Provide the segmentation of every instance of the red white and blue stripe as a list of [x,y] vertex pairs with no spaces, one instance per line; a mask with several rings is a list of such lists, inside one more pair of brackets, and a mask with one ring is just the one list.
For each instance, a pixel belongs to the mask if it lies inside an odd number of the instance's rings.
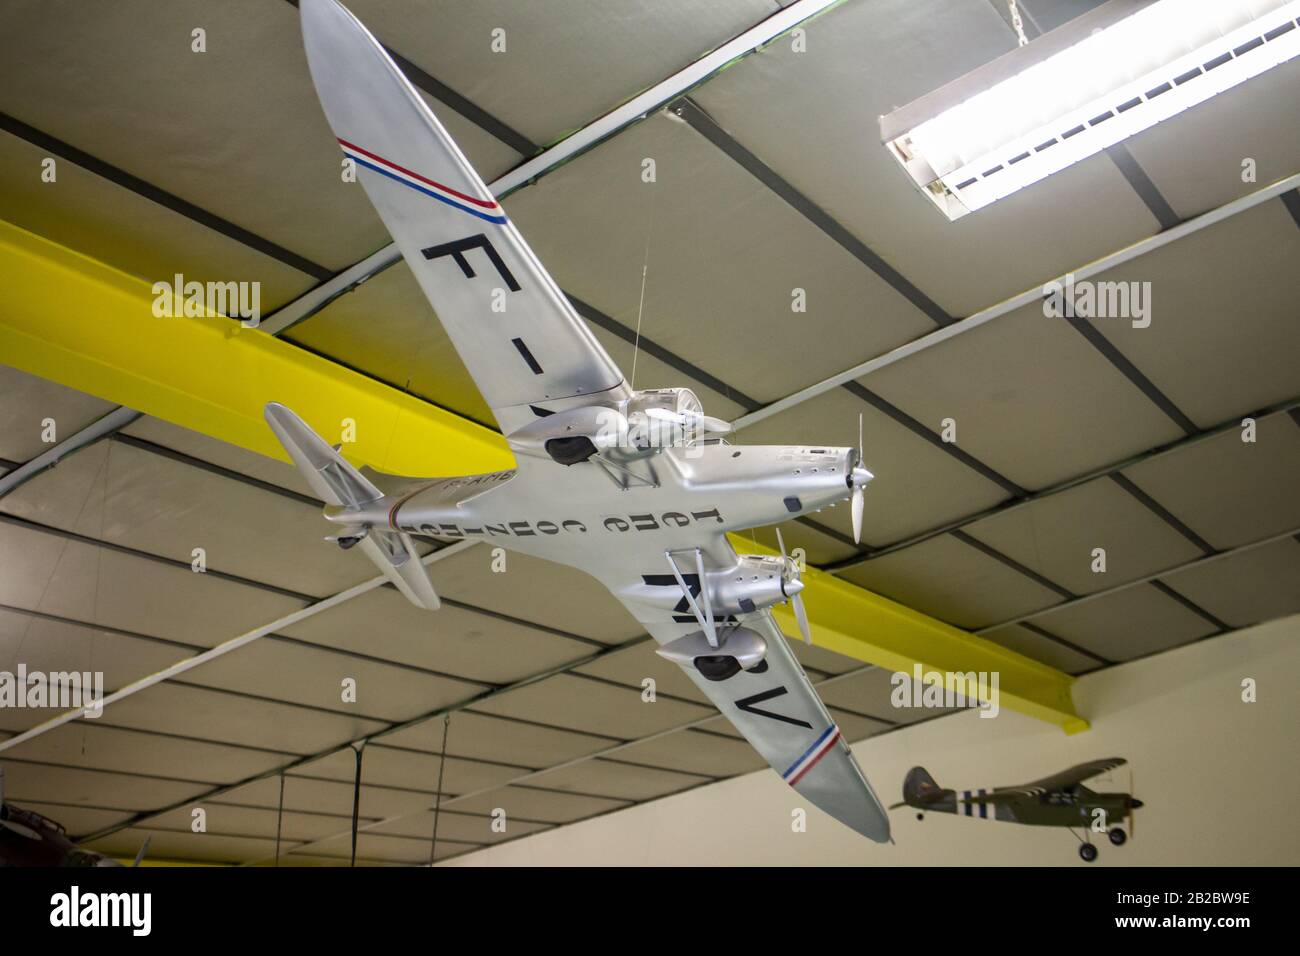
[[374,153],[340,138],[339,142],[346,155],[359,165],[478,218],[498,224],[505,224],[507,219],[497,201],[479,199],[458,191],[390,161]]
[[793,786],[817,764],[840,738],[841,734],[838,727],[832,725],[781,775],[789,785]]

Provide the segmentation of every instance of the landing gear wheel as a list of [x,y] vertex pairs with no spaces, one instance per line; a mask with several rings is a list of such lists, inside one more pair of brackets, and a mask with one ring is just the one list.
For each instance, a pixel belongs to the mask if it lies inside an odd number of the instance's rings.
[[1121,846],[1125,844],[1128,838],[1126,833],[1120,827],[1114,827],[1109,830],[1108,835],[1110,842],[1115,846]]
[[1098,856],[1098,851],[1096,847],[1089,843],[1084,843],[1079,846],[1079,856],[1086,862],[1092,862],[1096,860]]
[[694,660],[695,667],[705,679],[715,682],[724,681],[734,676],[742,670],[741,665],[735,657],[727,655],[698,656]]

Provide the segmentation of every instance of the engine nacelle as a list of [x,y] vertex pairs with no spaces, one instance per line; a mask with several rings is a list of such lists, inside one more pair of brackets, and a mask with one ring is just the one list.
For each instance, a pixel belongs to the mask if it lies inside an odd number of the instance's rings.
[[[716,618],[720,618],[762,610],[784,602],[802,589],[794,562],[790,559],[777,556],[740,555],[736,564],[729,568],[705,572],[705,584],[708,588],[709,604]],[[645,582],[623,590],[626,596],[646,604],[687,614],[691,613],[681,589],[671,574],[649,577]],[[694,597],[701,593],[698,573],[686,573],[682,576]]]

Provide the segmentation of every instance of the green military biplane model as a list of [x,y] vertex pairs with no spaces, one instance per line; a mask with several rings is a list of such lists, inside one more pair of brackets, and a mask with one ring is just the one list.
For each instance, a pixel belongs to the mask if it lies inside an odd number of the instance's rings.
[[[1084,781],[1126,764],[1124,758],[1107,758],[1081,764],[1041,780],[1019,786],[959,791],[941,788],[923,767],[914,767],[906,776],[903,786],[903,802],[892,805],[890,809],[907,806],[918,810],[917,819],[924,819],[924,812],[936,812],[1029,825],[1080,828],[1084,834],[1080,839],[1079,854],[1085,862],[1097,859],[1098,850],[1091,840],[1091,832],[1105,832],[1113,846],[1123,845],[1134,831],[1134,811],[1143,804],[1129,793],[1098,793],[1083,785]],[[1126,818],[1128,833],[1116,822]]]

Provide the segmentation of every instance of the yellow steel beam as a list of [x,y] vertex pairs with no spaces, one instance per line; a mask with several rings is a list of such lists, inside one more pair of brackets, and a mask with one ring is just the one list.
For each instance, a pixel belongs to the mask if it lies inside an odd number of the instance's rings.
[[259,453],[288,461],[262,416],[264,404],[273,399],[292,408],[331,442],[347,440],[347,458],[391,473],[414,476],[449,476],[509,469],[515,462],[501,437],[490,430],[225,317],[155,317],[152,285],[0,220],[0,362]]
[[[155,317],[152,285],[0,220],[0,362],[282,461],[286,457],[261,416],[266,400],[286,403],[330,441],[341,439],[346,419],[355,423],[355,440],[346,447],[347,458],[391,473],[418,476],[449,476],[511,468],[514,460],[501,437],[490,430],[224,317]],[[817,645],[866,662],[910,674],[918,663],[925,672],[940,672],[951,688],[953,674],[997,671],[1002,705],[1077,732],[1088,725],[1073,711],[1068,675],[834,577],[809,568],[804,595]],[[787,609],[777,609],[787,633],[797,633]],[[736,538],[737,551],[755,551],[754,542]]]
[[[998,706],[1058,725],[1069,735],[1087,729],[1089,724],[1075,712],[1070,691],[1075,679],[1068,674],[811,567],[801,575],[806,587],[803,595],[815,645],[893,671],[913,676],[918,665],[925,681],[935,681],[954,692],[975,674],[998,675]],[[786,634],[798,635],[797,625],[789,605],[778,605],[773,611]],[[732,537],[736,551],[769,554],[778,553],[747,538]]]

